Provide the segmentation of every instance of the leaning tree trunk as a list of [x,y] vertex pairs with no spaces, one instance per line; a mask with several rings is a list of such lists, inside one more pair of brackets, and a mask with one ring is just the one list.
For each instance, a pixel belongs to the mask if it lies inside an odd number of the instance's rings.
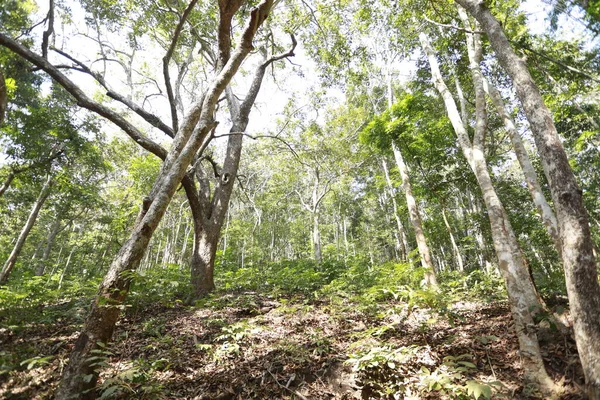
[[113,261],[94,301],[82,331],[71,353],[70,360],[64,371],[61,383],[55,395],[55,399],[59,400],[95,397],[93,389],[98,378],[98,371],[92,358],[94,351],[111,339],[120,311],[127,296],[135,272],[153,234],[183,178],[189,165],[208,134],[217,125],[213,119],[216,104],[220,96],[243,61],[253,48],[252,43],[255,34],[269,14],[273,1],[265,0],[252,11],[249,23],[242,36],[240,44],[231,58],[209,87],[199,106],[200,112],[197,118],[189,115],[175,138],[172,148],[154,185],[149,197],[145,198],[142,208],[131,234]]
[[418,249],[421,259],[421,263],[425,271],[425,281],[428,285],[437,286],[437,281],[435,273],[435,269],[432,261],[429,248],[424,231],[418,206],[413,195],[410,181],[408,168],[404,161],[401,153],[395,143],[391,143],[396,162],[402,179],[402,183],[405,193],[410,220],[415,233]]
[[5,263],[1,272],[0,273],[0,284],[5,284],[21,252],[27,238],[37,219],[40,210],[50,194],[50,190],[53,183],[51,176],[48,176],[47,180],[42,188],[38,197],[36,200],[28,218],[17,240],[13,249]]
[[16,175],[15,171],[11,169],[11,170],[0,187],[0,197],[3,196],[3,195],[10,186]]
[[529,379],[539,385],[542,390],[549,391],[554,386],[546,371],[543,362],[535,329],[533,313],[541,311],[541,306],[515,235],[505,210],[493,187],[484,154],[484,136],[487,128],[486,123],[485,101],[478,62],[481,52],[474,39],[467,36],[472,73],[476,91],[476,121],[475,133],[472,144],[453,97],[444,81],[436,58],[427,36],[421,32],[420,39],[429,60],[434,84],[444,100],[449,118],[457,135],[457,139],[463,153],[475,175],[482,191],[490,222],[494,245],[498,259],[498,266],[505,282],[521,350],[524,368]]
[[442,217],[447,230],[448,231],[456,261],[457,263],[458,269],[461,273],[464,272],[464,264],[462,256],[456,242],[450,225],[446,216],[445,210],[445,206],[442,204]]
[[529,72],[526,64],[515,52],[507,39],[502,27],[484,3],[478,0],[455,0],[477,19],[486,33],[501,65],[510,76],[529,122],[548,182],[556,210],[562,250],[562,258],[570,307],[574,320],[574,334],[588,389],[588,396],[592,399],[600,399],[600,319],[597,314],[600,309],[600,288],[590,231],[588,215],[583,203],[583,197],[554,124],[552,114],[545,104],[538,88]]

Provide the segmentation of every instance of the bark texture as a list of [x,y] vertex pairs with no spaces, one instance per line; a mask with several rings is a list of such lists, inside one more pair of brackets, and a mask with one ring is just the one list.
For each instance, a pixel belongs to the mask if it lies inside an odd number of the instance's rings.
[[492,184],[484,154],[484,142],[487,120],[481,74],[477,62],[480,58],[480,50],[473,38],[468,39],[469,55],[476,95],[476,120],[475,133],[472,144],[452,95],[444,81],[435,55],[427,36],[423,32],[420,36],[421,43],[428,57],[434,84],[444,100],[448,116],[457,135],[457,139],[465,157],[474,173],[482,191],[490,222],[494,245],[498,259],[498,266],[506,285],[524,364],[529,379],[537,384],[544,390],[552,387],[552,381],[548,376],[543,364],[532,312],[543,310],[541,306],[515,235],[505,210]]
[[409,247],[408,242],[404,228],[401,220],[399,215],[397,203],[396,198],[394,194],[394,189],[389,174],[389,170],[386,162],[384,158],[382,161],[382,166],[385,174],[386,182],[392,201],[393,209],[398,231],[397,237],[398,247],[401,257],[400,257],[402,261],[406,261],[409,251]]
[[5,263],[1,272],[0,273],[0,285],[5,284],[22,250],[26,240],[37,219],[40,210],[50,194],[53,183],[50,175],[46,181],[39,194],[24,226],[18,237],[14,247]]
[[442,209],[442,217],[450,238],[453,249],[457,263],[458,269],[460,272],[464,272],[464,264],[462,256],[459,248],[456,243],[451,227],[449,223],[446,214],[444,206]]
[[5,179],[0,188],[0,197],[3,196],[3,195],[10,186],[16,175],[15,171],[11,170]]
[[591,399],[600,399],[600,319],[597,314],[600,309],[600,288],[590,232],[588,215],[583,203],[582,192],[570,167],[566,153],[562,145],[551,114],[544,102],[540,92],[525,63],[513,50],[500,24],[483,2],[478,0],[455,0],[476,18],[487,35],[501,65],[510,76],[529,122],[549,185],[555,207],[562,249],[561,253],[564,267],[570,308],[574,321],[574,333],[588,388],[588,394]]
[[7,92],[7,86],[6,88],[5,78],[1,69],[0,70],[0,126],[4,121],[5,115],[8,101]]
[[[296,40],[292,35],[292,48],[287,52],[270,58],[262,63],[256,70],[250,88],[241,104],[230,89],[226,89],[226,95],[233,123],[229,133],[227,148],[222,170],[211,198],[210,187],[203,171],[199,166],[196,170],[196,176],[200,184],[200,189],[196,192],[195,188],[186,187],[192,213],[194,226],[194,235],[192,253],[190,264],[191,281],[193,290],[193,300],[203,297],[215,289],[214,278],[215,259],[216,251],[222,228],[229,208],[229,204],[235,181],[237,177],[243,145],[244,134],[248,124],[250,113],[260,90],[267,67],[274,62],[287,57],[293,56],[296,45]],[[220,46],[230,46],[229,39],[219,37]],[[223,57],[229,58],[228,51],[222,51],[219,56],[223,63]]]
[[38,265],[35,272],[36,276],[41,276],[45,273],[46,264],[49,258],[56,237],[61,230],[61,222],[60,218],[57,218],[52,225],[49,232],[48,236],[46,240],[46,245],[43,252],[42,257],[38,262]]

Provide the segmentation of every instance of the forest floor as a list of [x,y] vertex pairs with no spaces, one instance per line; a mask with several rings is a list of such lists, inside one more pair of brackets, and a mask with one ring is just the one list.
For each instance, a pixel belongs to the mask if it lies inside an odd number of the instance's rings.
[[[517,341],[507,304],[501,301],[488,304],[461,302],[442,312],[437,312],[393,300],[373,305],[357,303],[345,298],[317,298],[297,295],[271,296],[253,292],[221,292],[192,308],[180,304],[135,306],[128,308],[118,325],[112,344],[97,354],[98,367],[102,369],[100,387],[102,398],[169,399],[344,399],[393,398],[416,399],[466,398],[530,398],[542,398],[523,384]],[[0,399],[45,399],[54,391],[90,300],[86,298],[61,304],[47,305],[36,310],[42,317],[27,325],[9,326],[0,322]],[[574,341],[548,329],[545,334],[540,333],[544,357],[549,374],[564,386],[563,399],[580,399],[582,379]]]

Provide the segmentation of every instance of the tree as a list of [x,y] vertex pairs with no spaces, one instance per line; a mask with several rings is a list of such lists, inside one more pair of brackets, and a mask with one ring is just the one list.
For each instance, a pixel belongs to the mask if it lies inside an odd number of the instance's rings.
[[429,133],[429,129],[436,129],[434,125],[430,125],[423,119],[418,119],[424,114],[419,114],[418,107],[427,108],[427,99],[406,93],[400,94],[400,100],[381,116],[373,120],[363,131],[361,135],[362,142],[369,143],[381,151],[388,152],[392,150],[400,175],[408,209],[409,218],[416,236],[417,247],[421,258],[421,264],[426,271],[426,278],[427,284],[435,286],[437,282],[435,275],[435,270],[421,219],[419,207],[414,195],[409,174],[409,170],[401,151],[401,144],[403,140],[409,143],[415,141],[411,136],[420,134],[425,135]]
[[597,317],[596,310],[600,309],[600,288],[592,244],[587,212],[583,203],[582,192],[577,183],[553,121],[552,115],[544,103],[538,88],[531,76],[524,61],[516,55],[505,35],[502,27],[485,4],[471,0],[455,0],[476,18],[487,35],[500,63],[511,78],[531,127],[549,185],[555,206],[562,246],[562,256],[571,310],[574,317],[574,331],[580,357],[585,374],[589,398],[600,398],[600,371],[597,367],[600,363],[600,321]]
[[[210,185],[206,174],[200,166],[196,166],[196,176],[200,184],[198,194],[190,193],[190,188],[186,185],[186,191],[189,199],[194,199],[191,205],[194,224],[194,241],[190,266],[191,280],[195,298],[201,298],[215,289],[214,278],[215,256],[220,235],[237,175],[241,157],[244,134],[249,121],[249,116],[261,86],[266,70],[272,63],[294,55],[296,40],[292,35],[292,48],[287,52],[273,56],[262,62],[257,69],[248,92],[241,104],[230,89],[226,91],[232,124],[229,134],[226,153],[222,169],[218,176],[219,180],[215,187],[211,197]],[[200,156],[197,161],[202,161]]]
[[39,194],[29,215],[28,219],[17,239],[14,247],[4,265],[0,274],[0,284],[5,284],[12,270],[16,263],[17,259],[23,248],[23,246],[36,220],[41,209],[51,192],[51,188],[53,185],[52,176],[49,174],[47,179]]
[[[119,312],[119,306],[126,298],[134,270],[142,257],[150,239],[178,186],[184,177],[188,166],[200,148],[203,142],[216,125],[213,117],[217,101],[242,62],[252,49],[252,41],[258,29],[266,19],[272,6],[272,1],[265,0],[253,10],[248,24],[241,36],[238,48],[225,63],[200,100],[193,107],[184,120],[174,139],[173,145],[168,153],[151,141],[123,117],[86,96],[81,89],[50,63],[5,34],[0,34],[0,43],[44,70],[78,100],[80,106],[87,108],[111,120],[143,146],[165,158],[161,171],[150,194],[146,197],[132,233],[111,265],[88,317],[87,321],[74,349],[68,366],[65,370],[62,383],[56,395],[58,399],[76,398],[87,389],[93,388],[98,375],[89,359],[91,352],[110,340]],[[230,23],[242,2],[221,4],[219,28],[222,36],[229,36]],[[229,52],[230,40],[220,41],[221,51]],[[143,110],[137,109],[137,113],[152,119]],[[125,105],[129,101],[123,98]]]
[[535,288],[530,278],[526,264],[515,234],[503,205],[494,189],[485,158],[484,141],[487,128],[487,119],[482,75],[479,66],[482,54],[481,43],[477,34],[467,33],[467,45],[470,65],[476,96],[476,118],[475,131],[472,141],[466,129],[467,125],[463,120],[454,100],[442,76],[437,59],[426,33],[420,33],[420,41],[429,61],[434,85],[442,97],[462,151],[478,181],[487,208],[500,270],[505,281],[525,366],[529,379],[546,392],[553,391],[553,384],[545,369],[536,335],[528,327],[534,324],[534,315],[542,310]]

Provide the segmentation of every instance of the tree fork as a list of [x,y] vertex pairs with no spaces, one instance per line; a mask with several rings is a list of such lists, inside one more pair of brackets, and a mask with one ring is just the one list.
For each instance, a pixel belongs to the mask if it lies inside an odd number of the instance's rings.
[[110,340],[123,303],[126,298],[136,269],[148,245],[153,233],[163,216],[192,159],[201,146],[203,141],[216,123],[212,120],[217,100],[252,48],[252,40],[259,27],[269,14],[273,1],[265,0],[252,11],[249,23],[244,33],[240,44],[227,64],[214,80],[207,92],[202,104],[199,121],[188,140],[184,140],[180,152],[176,147],[169,153],[171,162],[161,172],[151,192],[151,203],[146,212],[136,224],[130,236],[112,263],[97,296],[63,375],[63,379],[55,396],[58,400],[94,397],[93,389],[98,377],[98,371],[93,368],[90,358],[94,351]]

